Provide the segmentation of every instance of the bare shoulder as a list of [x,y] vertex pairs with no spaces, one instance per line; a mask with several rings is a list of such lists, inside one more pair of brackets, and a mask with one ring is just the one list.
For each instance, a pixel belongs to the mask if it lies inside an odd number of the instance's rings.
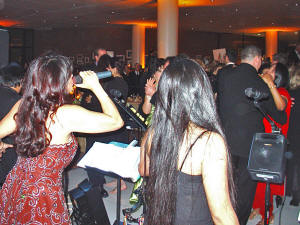
[[87,110],[78,105],[72,104],[66,104],[60,107],[59,107],[56,113],[56,114],[59,119],[63,119],[66,120],[76,118],[81,118],[79,117],[82,111],[86,111]]
[[199,137],[197,141],[197,143],[202,144],[202,142],[206,142],[208,146],[220,146],[225,145],[224,138],[218,133],[210,131],[205,130],[202,128],[197,127],[196,129],[195,127],[192,133],[192,136],[194,136],[194,138]]
[[226,158],[227,153],[225,141],[223,137],[218,133],[209,131],[205,132],[203,134],[196,143],[197,146],[201,145],[202,148],[200,149],[203,149],[204,156],[207,160],[207,158],[214,159],[222,159]]
[[65,125],[71,123],[72,123],[72,121],[76,120],[79,118],[81,118],[80,113],[82,110],[86,110],[84,108],[78,105],[66,104],[62,106],[60,106],[57,110],[57,111],[55,115],[58,120],[59,120],[61,124]]

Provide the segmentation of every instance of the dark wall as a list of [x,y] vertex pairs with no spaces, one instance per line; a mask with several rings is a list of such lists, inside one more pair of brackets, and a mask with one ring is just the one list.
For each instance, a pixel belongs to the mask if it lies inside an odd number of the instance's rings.
[[[75,56],[79,54],[90,57],[92,50],[96,47],[102,47],[114,51],[116,55],[126,55],[126,50],[131,49],[131,34],[132,36],[131,26],[122,26],[112,25],[112,27],[88,29],[58,29],[46,31],[35,31],[34,46],[34,55],[38,56],[46,50],[52,49],[56,49],[63,54],[69,56]],[[199,55],[203,56],[212,54],[212,49],[221,48],[229,48],[240,49],[249,44],[254,44],[264,50],[264,38],[234,34],[206,32],[188,30],[179,30],[179,53],[184,53],[192,57]],[[150,50],[157,50],[157,29],[146,29],[145,51],[147,55]]]
[[79,29],[57,29],[45,31],[35,31],[35,51],[34,53],[36,57],[45,51],[45,50],[54,49],[58,50],[61,53],[68,56],[73,56],[78,54],[82,54],[85,56],[91,56],[92,50],[98,47],[103,47],[109,50],[115,51],[115,54],[125,54],[126,50],[131,49],[131,26],[112,26],[113,27],[107,28]]
[[[185,53],[191,57],[195,57],[197,55],[203,55],[201,56],[212,55],[212,50],[220,48],[232,48],[237,50],[241,49],[247,45],[256,45],[264,51],[265,45],[264,37],[245,36],[239,34],[221,33],[209,32],[186,30],[179,30],[179,37],[178,49],[179,53]],[[146,32],[146,45],[145,43],[146,53],[147,53],[151,50],[157,50],[157,29],[147,29]]]

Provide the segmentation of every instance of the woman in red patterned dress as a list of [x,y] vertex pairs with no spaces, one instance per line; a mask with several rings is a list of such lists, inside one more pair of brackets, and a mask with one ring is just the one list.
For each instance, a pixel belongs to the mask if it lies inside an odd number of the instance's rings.
[[[0,139],[12,133],[16,135],[15,141],[18,158],[16,165],[8,175],[0,193],[0,224],[5,225],[17,224],[21,225],[28,224],[42,225],[49,224],[71,224],[62,190],[62,171],[70,163],[77,149],[77,144],[72,133],[76,132],[97,133],[119,129],[124,124],[115,106],[102,88],[95,73],[90,71],[80,73],[84,83],[76,86],[89,89],[96,95],[103,109],[103,113],[89,111],[77,105],[67,104],[73,84],[72,75],[72,65],[68,58],[60,55],[48,54],[38,58],[30,64],[24,84],[23,97],[12,109],[0,123]],[[0,151],[6,150],[3,143],[2,147]]]
[[[288,128],[289,124],[289,119],[291,108],[291,97],[286,89],[288,85],[289,81],[289,73],[287,67],[281,63],[277,63],[275,66],[270,69],[266,70],[261,76],[268,86],[269,87],[277,109],[281,111],[285,111],[287,116],[287,120],[285,124],[279,124],[274,121],[276,125],[280,128],[282,134],[287,137]],[[253,210],[250,216],[252,218],[259,213],[262,217],[261,221],[257,224],[263,224],[264,220],[265,208],[265,192],[266,184],[258,181],[255,198],[253,204]],[[284,184],[271,184],[270,187],[271,192],[270,213],[270,223],[272,223],[274,218],[272,213],[273,209],[273,196],[275,195],[284,196]],[[271,124],[264,118],[263,122],[265,127],[265,133],[272,133]]]

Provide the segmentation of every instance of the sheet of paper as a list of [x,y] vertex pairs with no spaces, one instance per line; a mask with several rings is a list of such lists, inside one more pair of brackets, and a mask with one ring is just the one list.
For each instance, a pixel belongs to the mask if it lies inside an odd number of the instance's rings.
[[111,172],[115,173],[122,177],[127,178],[131,178],[134,183],[140,176],[138,170],[138,166],[140,158],[140,147],[136,147],[128,146],[127,148],[123,148],[110,144],[106,144],[98,142],[95,142],[91,148],[84,156],[77,165],[84,168],[87,167],[93,167],[104,171]]
[[214,49],[213,52],[214,60],[221,63],[224,63],[224,58],[225,60],[224,56],[226,55],[226,49],[224,48],[220,49]]

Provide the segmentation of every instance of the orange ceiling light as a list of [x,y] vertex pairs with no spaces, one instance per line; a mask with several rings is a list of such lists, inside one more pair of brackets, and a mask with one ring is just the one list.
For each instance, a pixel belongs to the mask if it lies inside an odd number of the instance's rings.
[[116,24],[132,25],[142,25],[148,28],[152,28],[157,27],[157,23],[155,22],[150,21],[146,21],[140,20],[142,21],[135,20],[133,21],[116,21],[111,23]]
[[21,22],[13,20],[0,20],[0,26],[7,27],[11,27],[18,24],[21,24]]
[[[230,4],[237,2],[240,0],[178,0],[178,6],[181,7],[188,7],[207,6],[218,6]],[[151,7],[156,7],[157,5],[157,3],[153,0],[125,0],[121,1],[115,2],[110,2],[117,5],[138,6],[143,5]]]
[[288,32],[292,32],[299,31],[300,29],[300,27],[259,27],[255,28],[251,28],[243,29],[239,30],[239,32],[250,33],[258,33],[270,31],[277,31]]
[[188,7],[205,6],[219,6],[224,5],[231,4],[235,2],[238,2],[238,0],[178,0],[178,3],[179,7]]

